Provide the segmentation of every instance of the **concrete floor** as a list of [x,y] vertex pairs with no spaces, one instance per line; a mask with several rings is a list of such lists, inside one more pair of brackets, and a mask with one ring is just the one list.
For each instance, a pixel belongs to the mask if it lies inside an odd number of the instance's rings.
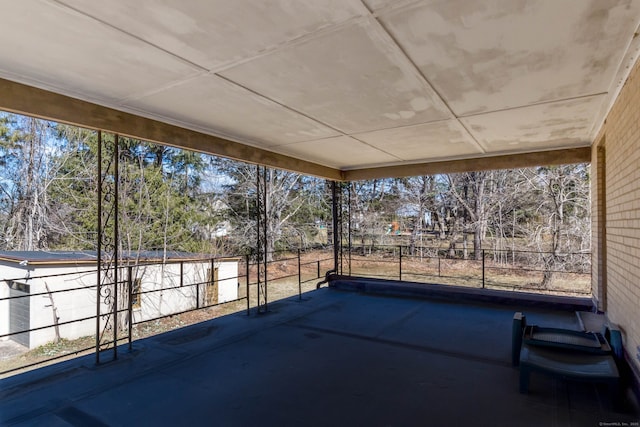
[[408,426],[596,426],[600,423],[625,422],[632,426],[640,417],[629,405],[614,412],[606,389],[585,383],[570,383],[533,374],[529,395],[518,393],[518,371],[510,366],[511,321],[514,311],[525,310],[529,323],[579,328],[575,313],[501,305],[470,304],[375,296],[324,288],[305,295],[306,301],[286,300],[271,304],[268,315],[236,314],[136,342],[132,353],[122,349],[119,360],[95,367],[93,355],[0,380],[0,425],[87,426]]

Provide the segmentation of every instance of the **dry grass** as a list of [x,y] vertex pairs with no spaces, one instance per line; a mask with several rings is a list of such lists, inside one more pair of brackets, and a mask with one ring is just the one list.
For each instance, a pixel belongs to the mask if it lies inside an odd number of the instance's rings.
[[[528,270],[516,267],[512,268],[497,264],[485,262],[484,288],[529,292],[545,294],[555,294],[573,296],[582,296],[589,295],[591,290],[590,274],[583,273],[554,272],[552,282],[545,287],[542,286],[543,272],[538,270]],[[433,283],[482,288],[483,280],[482,261],[449,259],[424,258],[403,261],[402,268],[402,280],[424,283]],[[400,270],[398,260],[380,256],[363,257],[359,256],[352,256],[351,269],[350,274],[371,277],[377,277],[398,280],[400,276]]]

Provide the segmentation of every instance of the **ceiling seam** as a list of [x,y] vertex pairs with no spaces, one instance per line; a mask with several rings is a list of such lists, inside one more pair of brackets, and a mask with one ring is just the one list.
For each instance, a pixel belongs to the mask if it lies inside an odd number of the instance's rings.
[[[111,133],[116,133],[149,142],[242,161],[248,163],[266,165],[273,168],[293,171],[303,174],[331,179],[342,179],[343,175],[339,168],[331,167],[285,155],[281,155],[255,146],[256,152],[245,152],[248,145],[194,130],[177,126],[170,123],[159,121],[73,97],[5,79],[0,77],[0,88],[7,96],[0,97],[0,104],[5,111],[72,125],[88,129],[101,130]],[[63,109],[56,107],[63,104],[68,107]]]
[[171,56],[187,64],[198,69],[202,72],[210,72],[207,68],[191,61],[157,45],[147,40],[133,34],[112,24],[102,20],[90,14],[67,4],[62,0],[48,0],[50,1],[75,12],[92,20],[128,36]]
[[295,47],[306,42],[341,30],[346,27],[350,26],[358,21],[366,19],[366,16],[360,15],[355,15],[346,20],[331,24],[291,39],[286,40],[278,44],[253,53],[249,56],[237,60],[211,69],[210,71],[218,75],[235,67],[265,56],[282,51],[291,47]]
[[122,105],[122,111],[152,120],[154,120],[197,132],[227,140],[238,144],[242,144],[253,148],[257,148],[269,151],[269,147],[265,147],[263,141],[254,140],[249,138],[239,138],[235,135],[231,135],[218,129],[207,128],[192,122],[186,122],[180,119],[163,115],[164,114],[153,113],[131,106]]
[[381,7],[377,10],[370,9],[364,2],[364,0],[360,0],[373,16],[375,17],[389,13],[391,13],[415,6],[419,3],[423,3],[425,0],[398,0]]
[[128,103],[132,101],[138,100],[154,95],[158,94],[165,91],[188,83],[194,80],[211,74],[208,72],[202,72],[189,77],[172,81],[167,84],[160,87],[156,87],[147,91],[142,92],[128,96],[117,101],[118,105],[128,107]]
[[[329,128],[339,133],[343,136],[350,136],[350,134],[336,127],[314,117],[308,114],[293,108],[252,89],[229,78],[219,74],[213,74],[217,77],[222,79],[227,82],[247,91],[253,94],[271,102],[289,111],[297,114],[306,118]],[[304,140],[299,142],[305,142]]]
[[[408,54],[402,47],[380,20],[379,15],[372,13],[369,9],[370,16],[376,24],[389,39],[402,55],[411,66],[417,74],[423,81],[423,83],[427,85],[440,100],[447,109],[451,115],[465,130],[475,146],[480,149],[483,154],[487,154],[485,150],[475,137],[461,122],[459,118],[448,103],[443,96],[428,79]],[[414,2],[409,4],[413,6]]]
[[372,145],[352,135],[350,135],[351,138],[362,143],[363,144],[378,151],[386,154],[402,162],[405,162],[406,160],[378,147]]
[[[621,55],[619,61],[611,61],[613,73],[601,74],[612,78],[602,80],[604,84],[600,84],[595,90],[607,89],[601,92],[546,101],[533,102],[529,104],[496,109],[490,111],[474,112],[470,109],[468,114],[456,115],[452,108],[454,101],[449,105],[445,99],[431,83],[428,79],[433,79],[439,86],[442,93],[449,92],[447,88],[439,83],[433,74],[424,69],[424,74],[416,64],[423,63],[416,55],[409,56],[413,45],[405,39],[402,31],[396,31],[395,21],[388,19],[398,11],[411,13],[416,8],[423,5],[429,7],[429,2],[425,0],[401,0],[385,1],[355,0],[367,10],[349,8],[349,12],[331,19],[315,20],[316,25],[311,27],[296,27],[302,29],[293,33],[293,38],[279,37],[262,50],[252,44],[252,51],[246,54],[255,56],[242,58],[237,62],[223,67],[221,73],[233,75],[233,67],[239,63],[243,64],[249,62],[249,66],[254,65],[251,61],[266,55],[293,47],[304,48],[311,42],[315,44],[316,38],[321,38],[334,32],[341,32],[347,26],[360,26],[364,20],[374,30],[379,27],[375,34],[381,34],[371,39],[375,43],[384,43],[390,45],[384,49],[391,51],[387,55],[404,74],[409,75],[419,84],[413,86],[415,91],[424,91],[428,88],[431,92],[430,96],[433,100],[431,104],[436,105],[441,112],[445,114],[449,110],[450,118],[418,123],[397,125],[404,121],[395,121],[387,128],[348,132],[317,119],[313,115],[317,114],[320,118],[327,119],[308,103],[297,104],[292,107],[279,102],[269,97],[270,95],[280,99],[285,92],[276,92],[266,96],[232,80],[180,57],[181,54],[191,56],[180,49],[169,46],[177,55],[143,39],[90,15],[90,13],[128,29],[138,33],[136,24],[127,22],[123,24],[117,18],[113,19],[109,12],[106,18],[100,13],[86,7],[79,3],[74,7],[72,0],[45,0],[45,6],[51,6],[57,9],[56,13],[67,15],[64,19],[73,19],[86,25],[97,33],[103,33],[107,36],[116,40],[123,38],[133,44],[141,43],[141,52],[159,57],[166,63],[172,62],[174,67],[184,68],[184,72],[179,73],[176,78],[164,78],[156,84],[154,89],[144,90],[131,90],[120,99],[108,96],[110,92],[106,91],[95,92],[98,95],[87,95],[79,90],[77,85],[61,86],[63,79],[53,79],[49,82],[44,82],[37,77],[25,80],[24,76],[29,74],[19,74],[20,77],[13,80],[45,89],[54,87],[56,92],[73,96],[79,99],[107,106],[119,105],[122,111],[134,111],[142,117],[146,116],[153,119],[161,118],[164,123],[179,123],[187,129],[201,129],[200,132],[250,146],[276,152],[275,147],[284,147],[288,145],[307,143],[309,147],[321,151],[323,146],[322,141],[334,139],[339,140],[345,137],[346,143],[352,139],[373,148],[378,151],[399,159],[399,157],[385,151],[386,146],[395,141],[401,141],[405,139],[386,137],[380,139],[382,149],[373,146],[358,137],[366,138],[365,133],[372,133],[395,129],[409,129],[413,127],[422,126],[428,127],[429,123],[449,122],[450,127],[454,126],[454,120],[458,122],[462,132],[466,132],[468,136],[466,143],[470,149],[474,145],[479,152],[478,156],[491,154],[491,136],[486,136],[474,126],[474,118],[478,118],[479,123],[495,118],[489,116],[494,113],[497,119],[492,126],[493,130],[499,129],[503,116],[520,118],[526,122],[530,122],[531,118],[528,110],[522,110],[528,107],[542,106],[533,110],[541,113],[556,109],[566,111],[572,113],[578,110],[579,115],[583,110],[588,112],[588,116],[584,112],[584,120],[580,117],[574,118],[574,123],[579,118],[581,123],[590,118],[591,126],[582,126],[585,130],[590,129],[588,135],[584,135],[581,139],[584,143],[592,143],[595,136],[591,134],[602,128],[602,123],[616,98],[618,92],[625,82],[628,76],[628,70],[624,67],[629,65],[629,58],[637,59],[639,51],[637,42],[640,38],[637,33],[640,29],[636,27],[636,34],[630,41],[625,37],[617,39],[617,46],[626,50],[616,50],[616,55]],[[261,97],[255,100],[273,103],[273,110],[278,113],[279,121],[289,111],[297,122],[304,122],[304,118],[325,127],[327,132],[335,133],[335,136],[322,137],[313,139],[312,136],[300,135],[301,138],[312,138],[279,145],[271,145],[270,149],[261,144],[278,144],[270,139],[283,135],[273,132],[271,137],[267,136],[262,143],[258,140],[251,142],[254,136],[242,137],[232,137],[214,128],[200,126],[194,123],[186,122],[149,111],[139,110],[134,106],[128,107],[125,103],[129,102],[135,104],[134,100],[168,90],[199,78],[205,80],[209,77],[222,79],[235,87],[245,89],[247,97],[251,92],[254,96]],[[358,121],[344,114],[348,121],[340,125],[349,130]],[[146,37],[159,43],[164,44],[163,40],[151,35],[156,33],[139,32],[142,37]],[[201,61],[199,56],[194,56],[194,61],[206,64],[210,62],[211,56],[203,56]],[[379,81],[367,87],[371,90],[376,90],[382,87]],[[429,135],[434,133],[428,129],[424,131],[420,132],[416,130],[415,135]],[[416,155],[428,153],[428,149],[423,143],[420,148],[424,147],[424,153],[416,149]],[[453,139],[445,136],[433,139],[444,142]],[[263,135],[264,129],[256,130],[255,136],[259,137]],[[369,8],[365,2],[379,5],[377,11],[373,6]],[[162,25],[152,24],[151,29],[162,29]],[[368,124],[362,127],[377,127],[378,120],[373,124]],[[69,52],[73,52],[73,43],[68,43]],[[243,83],[252,86],[254,82],[250,80]],[[75,8],[88,9],[88,14]],[[193,115],[182,115],[183,118],[190,119]],[[211,49],[202,48],[202,52],[211,52]],[[308,113],[296,110],[297,108],[306,109]],[[520,137],[511,135],[511,140],[516,140]],[[187,39],[179,38],[181,42],[188,43]],[[338,123],[343,121],[329,119],[329,121]],[[227,124],[224,122],[218,122],[218,126]],[[163,59],[164,53],[171,55]],[[113,11],[117,12],[120,10],[109,7]],[[638,23],[635,17],[631,23]],[[542,107],[550,103],[552,107]],[[364,111],[373,111],[366,107]],[[576,129],[575,125],[568,130]],[[167,36],[174,33],[166,32]],[[397,35],[397,41],[392,34]],[[283,102],[288,102],[285,96]],[[238,130],[228,128],[233,132]],[[533,152],[539,150],[533,147]],[[99,51],[95,53],[99,58]],[[534,94],[535,86],[531,90]],[[514,112],[501,114],[513,110]],[[208,123],[204,119],[201,123]],[[195,67],[187,65],[192,63]],[[72,3],[71,7],[66,3]],[[412,57],[416,57],[415,63]],[[198,71],[201,67],[204,71]],[[91,90],[91,86],[85,86]],[[8,71],[7,76],[12,74]],[[100,24],[106,26],[101,28]],[[318,144],[314,145],[317,140]],[[393,145],[390,149],[394,149]]]
[[[226,64],[223,64],[217,67],[208,68],[176,54],[149,41],[90,14],[65,3],[64,0],[46,0],[68,9],[128,36],[146,44],[186,63],[197,68],[204,74],[214,74],[220,76],[218,73],[222,72],[255,59],[305,42],[341,29],[355,22],[367,18],[363,15],[355,15],[345,20],[329,24],[294,38],[286,40],[278,44],[257,52],[253,52],[248,56]],[[139,95],[141,97],[147,95],[146,93]],[[183,81],[191,80],[192,76]]]
[[[371,145],[354,137],[349,133],[303,112],[286,105],[234,81],[218,73],[254,59],[288,48],[339,30],[360,20],[367,19],[362,15],[357,15],[341,22],[330,25],[300,36],[294,39],[288,40],[278,45],[232,63],[219,68],[214,71],[193,62],[114,25],[67,4],[62,0],[49,0],[59,5],[135,39],[176,58],[200,69],[201,73],[186,78],[173,81],[164,86],[116,101],[119,106],[126,106],[129,101],[145,97],[185,83],[204,75],[213,75],[224,80],[253,94],[274,103],[287,110],[327,127],[343,136],[352,138],[366,145],[375,150],[386,154],[401,161],[402,159],[392,154]],[[242,143],[235,138],[221,133],[220,137]],[[191,126],[195,124],[178,120],[176,122]],[[161,117],[167,120],[165,116],[153,114],[157,119]],[[371,11],[365,5],[364,9],[371,15]],[[297,143],[309,142],[314,140],[297,141]],[[241,138],[246,145],[252,143]],[[254,141],[253,145],[259,145],[259,141]],[[205,132],[215,136],[213,132]],[[134,107],[134,111],[141,112]]]
[[547,105],[564,102],[583,99],[605,95],[609,92],[598,92],[596,93],[588,94],[565,98],[538,102],[524,105],[509,107],[476,113],[458,116],[461,119],[476,117],[496,113],[511,111],[531,107]]
[[[382,132],[388,130],[396,130],[406,128],[410,128],[441,123],[445,123],[456,120],[452,118],[447,119],[441,119],[430,121],[422,122],[406,125],[402,125],[390,127],[373,129],[371,130],[359,131],[351,133],[346,133],[343,135],[356,139],[358,135],[370,133]],[[274,146],[280,147],[294,144],[304,142],[320,141],[328,139],[335,138],[335,136],[331,136],[327,137],[323,137],[315,139],[306,140],[302,141],[285,143]]]

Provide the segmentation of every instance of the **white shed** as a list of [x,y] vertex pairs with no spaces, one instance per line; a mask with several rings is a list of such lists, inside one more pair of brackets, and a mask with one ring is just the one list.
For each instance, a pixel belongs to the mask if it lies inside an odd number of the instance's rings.
[[[0,340],[11,339],[29,348],[33,348],[55,340],[57,328],[60,338],[71,339],[95,335],[96,327],[95,318],[99,300],[101,314],[110,311],[107,293],[98,299],[96,286],[98,281],[96,253],[91,251],[0,251]],[[131,300],[133,323],[139,322],[238,299],[238,260],[233,258],[207,258],[194,254],[180,252],[140,251],[123,258],[118,269],[119,299],[121,307],[127,307],[129,285],[132,291]],[[115,290],[112,285],[103,288],[113,296]]]

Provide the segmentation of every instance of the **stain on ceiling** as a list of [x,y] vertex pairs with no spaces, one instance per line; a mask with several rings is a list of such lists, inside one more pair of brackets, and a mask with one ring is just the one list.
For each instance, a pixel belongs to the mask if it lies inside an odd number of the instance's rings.
[[466,0],[377,0],[251,1],[115,0],[93,3],[82,0],[2,0],[3,24],[0,28],[0,77],[333,168],[345,170],[589,146],[639,51],[637,34],[640,21],[640,0],[493,0],[479,3]]

